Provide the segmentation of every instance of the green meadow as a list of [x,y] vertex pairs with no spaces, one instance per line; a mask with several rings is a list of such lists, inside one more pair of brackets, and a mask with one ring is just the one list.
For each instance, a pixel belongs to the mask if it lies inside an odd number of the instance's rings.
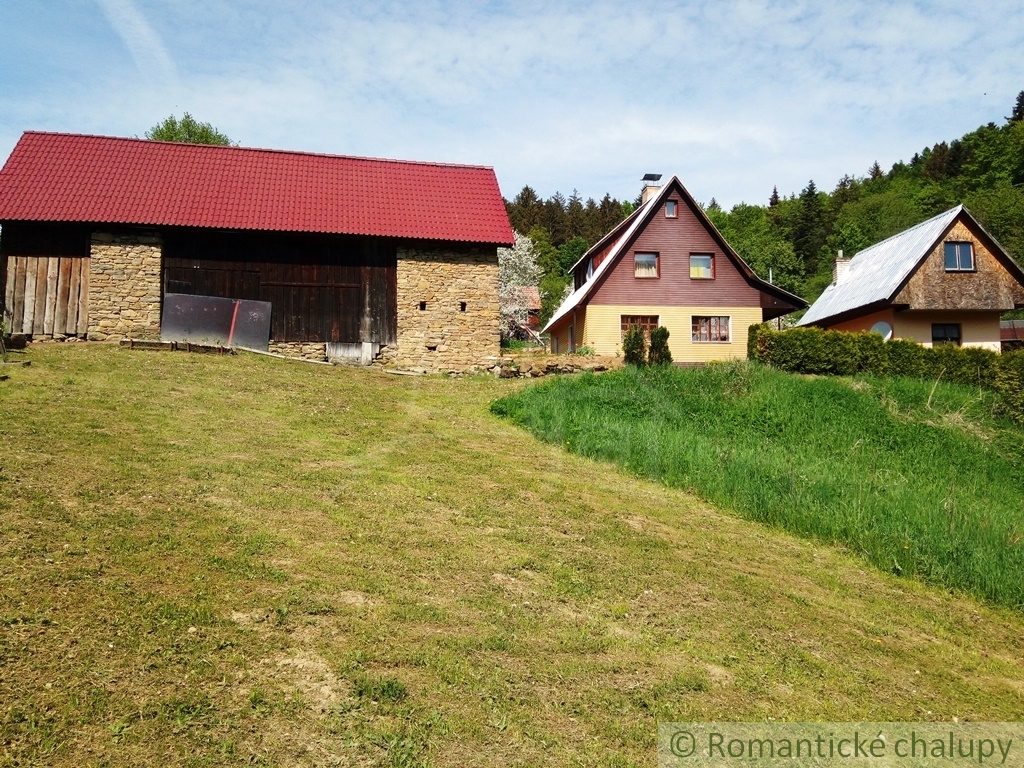
[[914,379],[853,379],[795,376],[743,362],[696,369],[628,368],[601,376],[588,375],[549,381],[495,402],[491,410],[576,454],[615,464],[631,474],[690,491],[716,505],[760,523],[844,547],[886,571],[973,594],[996,604],[1024,610],[1024,429],[993,417],[993,394],[978,389]]

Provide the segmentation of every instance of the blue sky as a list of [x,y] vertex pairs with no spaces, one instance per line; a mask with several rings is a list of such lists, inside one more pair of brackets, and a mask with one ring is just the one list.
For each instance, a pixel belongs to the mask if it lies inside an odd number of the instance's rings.
[[707,2],[459,2],[361,2],[174,0],[6,0],[0,6],[0,157],[6,158],[24,129],[139,137],[168,114],[192,113],[247,146],[494,166],[506,198],[530,183],[544,198],[556,192],[635,198],[644,172],[676,173],[699,201],[766,203],[774,184],[783,195],[799,191],[812,177],[820,188],[831,189],[842,174],[863,175],[876,158],[884,168],[939,140],[949,140],[992,120],[1001,124],[1024,85],[1024,5],[1017,0],[902,2],[762,2],[750,0]]

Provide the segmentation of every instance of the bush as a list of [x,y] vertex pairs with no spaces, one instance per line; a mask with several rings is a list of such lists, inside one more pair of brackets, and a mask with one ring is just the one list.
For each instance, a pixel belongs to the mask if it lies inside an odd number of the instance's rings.
[[1024,421],[1024,350],[1005,353],[1001,357],[994,373],[993,389],[1000,395],[1002,412],[1019,421]]
[[672,363],[672,357],[668,346],[669,330],[664,327],[658,327],[652,330],[648,360],[649,364],[653,366],[662,365],[667,365]]
[[788,372],[833,375],[851,375],[862,374],[939,379],[950,382],[993,389],[1000,394],[1004,413],[1024,422],[1024,351],[1000,355],[985,348],[944,345],[928,348],[909,340],[893,340],[886,342],[877,333],[853,333],[813,328],[796,328],[777,332],[765,323],[750,327],[747,356],[766,365]]
[[630,326],[627,330],[624,336],[623,341],[624,360],[627,365],[642,366],[646,364],[647,350],[647,345],[644,330],[638,326]]

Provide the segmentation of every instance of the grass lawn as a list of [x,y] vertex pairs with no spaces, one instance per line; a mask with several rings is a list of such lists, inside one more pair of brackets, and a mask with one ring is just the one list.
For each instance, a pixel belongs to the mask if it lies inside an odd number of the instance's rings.
[[247,356],[230,358],[124,350],[103,344],[54,344],[30,348],[31,367],[10,369],[0,393],[0,765],[652,765],[658,720],[1015,720],[1024,708],[1024,616],[875,570],[859,557],[722,513],[693,496],[547,445],[489,412],[490,401],[518,390],[522,382],[484,378],[412,378]]

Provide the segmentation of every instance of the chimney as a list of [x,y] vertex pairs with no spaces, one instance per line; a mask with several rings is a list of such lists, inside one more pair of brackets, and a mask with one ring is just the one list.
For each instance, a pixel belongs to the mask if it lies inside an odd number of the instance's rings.
[[646,173],[643,178],[644,185],[641,197],[641,204],[645,203],[659,192],[661,186],[659,183],[662,174]]
[[834,264],[833,283],[837,285],[843,281],[848,270],[852,259],[843,258],[843,251],[839,250]]

